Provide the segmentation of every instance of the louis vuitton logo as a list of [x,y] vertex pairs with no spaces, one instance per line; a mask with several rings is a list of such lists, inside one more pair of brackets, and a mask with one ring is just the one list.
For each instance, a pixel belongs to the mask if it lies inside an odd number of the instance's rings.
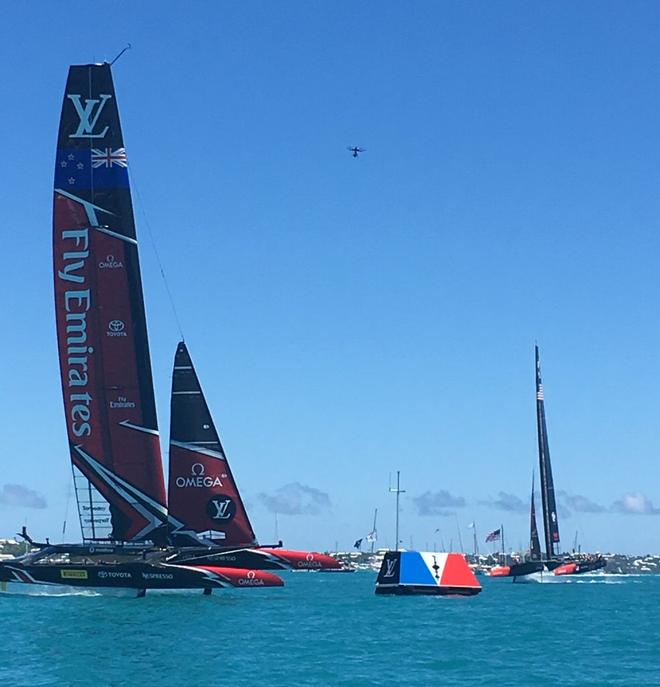
[[112,96],[108,94],[99,94],[99,98],[94,98],[86,99],[83,106],[80,94],[72,95],[68,94],[67,97],[73,104],[80,121],[77,129],[74,133],[69,135],[69,138],[103,138],[107,133],[109,126],[106,125],[100,133],[94,133],[94,129],[98,121],[100,115],[106,103]]

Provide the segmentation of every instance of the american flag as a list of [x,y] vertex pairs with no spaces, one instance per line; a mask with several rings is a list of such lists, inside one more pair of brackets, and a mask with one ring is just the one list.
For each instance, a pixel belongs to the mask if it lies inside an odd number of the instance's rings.
[[537,400],[542,401],[544,400],[544,395],[542,383],[538,385],[537,394]]
[[115,165],[122,167],[127,167],[127,157],[125,149],[124,147],[113,150],[111,148],[99,149],[92,149],[91,156],[92,167],[95,168],[104,167],[109,168]]
[[488,544],[488,542],[497,541],[500,539],[501,533],[500,529],[498,529],[488,534],[485,540]]

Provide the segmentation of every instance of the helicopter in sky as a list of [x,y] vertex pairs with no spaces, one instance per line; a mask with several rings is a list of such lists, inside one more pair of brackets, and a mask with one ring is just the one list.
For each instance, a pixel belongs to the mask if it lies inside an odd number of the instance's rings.
[[356,146],[348,146],[347,149],[351,152],[353,157],[357,158],[359,154],[366,151],[366,149]]

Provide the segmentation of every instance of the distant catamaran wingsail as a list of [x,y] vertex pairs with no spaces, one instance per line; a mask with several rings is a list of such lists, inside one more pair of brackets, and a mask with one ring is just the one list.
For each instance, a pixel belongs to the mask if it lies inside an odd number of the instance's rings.
[[538,346],[535,346],[537,433],[541,490],[546,556],[549,561],[555,556],[555,545],[558,545],[560,540],[559,535],[554,485],[550,460],[545,413],[543,388],[541,374],[539,351]]
[[209,594],[215,588],[280,586],[284,583],[275,575],[260,571],[214,565],[172,564],[167,547],[168,521],[136,237],[127,172],[127,161],[109,63],[70,67],[59,130],[55,178],[53,231],[55,302],[61,377],[66,421],[83,544],[35,544],[24,531],[24,536],[37,549],[18,559],[0,562],[0,591],[26,591],[35,587],[121,588],[144,595],[147,589],[198,588]]
[[534,478],[532,482],[530,517],[530,560],[495,567],[490,572],[490,576],[520,578],[543,571],[550,572],[557,576],[564,575],[571,575],[594,571],[605,567],[605,561],[600,555],[585,555],[573,557],[560,556],[557,550],[560,541],[554,485],[551,466],[546,423],[544,395],[541,374],[539,348],[535,345],[535,380],[537,433],[544,532],[546,550],[545,557],[542,556],[537,526],[534,499]]

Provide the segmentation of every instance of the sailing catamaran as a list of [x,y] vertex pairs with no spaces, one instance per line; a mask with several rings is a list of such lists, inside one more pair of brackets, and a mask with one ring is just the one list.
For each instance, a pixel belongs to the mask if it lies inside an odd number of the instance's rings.
[[530,560],[508,566],[501,566],[491,571],[491,575],[517,578],[541,571],[551,572],[556,576],[581,574],[601,569],[607,565],[601,555],[582,555],[564,556],[557,551],[560,540],[554,484],[551,465],[546,423],[543,386],[542,382],[539,349],[535,345],[535,377],[537,433],[545,548],[545,558],[541,554],[534,505],[534,482],[532,486],[532,493],[530,519]]
[[127,163],[110,63],[70,67],[61,114],[56,161],[53,220],[55,304],[62,389],[75,491],[83,540],[83,545],[36,544],[24,534],[36,550],[21,558],[0,563],[0,589],[27,584],[130,588],[142,594],[149,588],[199,588],[208,593],[215,587],[281,586],[283,582],[271,573],[212,565],[176,564],[168,560],[172,553],[166,547],[170,524],[167,511],[136,236],[128,177]]
[[186,344],[181,340],[176,349],[172,382],[170,425],[170,445],[168,495],[170,523],[170,539],[181,550],[174,560],[260,569],[279,569],[343,571],[343,565],[336,559],[323,553],[280,549],[281,542],[274,546],[259,546],[227,459]]

